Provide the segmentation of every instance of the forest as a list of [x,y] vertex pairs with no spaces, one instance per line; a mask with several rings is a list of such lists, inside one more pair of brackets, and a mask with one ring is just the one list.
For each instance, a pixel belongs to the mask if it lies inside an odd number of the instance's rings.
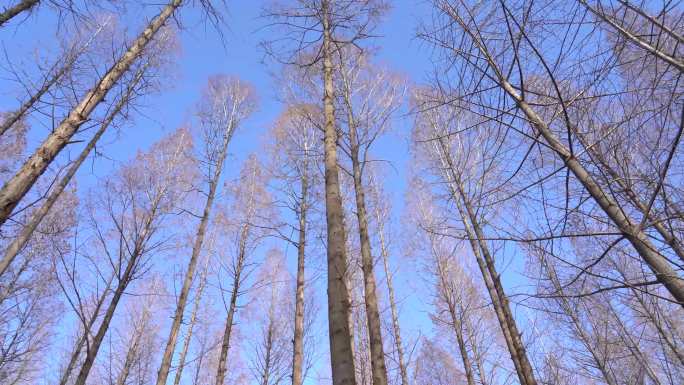
[[684,45],[684,1],[673,0],[0,0],[0,385],[684,385]]

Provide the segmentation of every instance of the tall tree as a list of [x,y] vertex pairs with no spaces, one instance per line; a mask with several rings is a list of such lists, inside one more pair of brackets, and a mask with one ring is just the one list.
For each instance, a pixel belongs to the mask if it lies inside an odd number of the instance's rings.
[[157,385],[166,384],[189,294],[204,241],[228,150],[228,146],[236,129],[242,121],[252,113],[255,107],[255,95],[252,87],[239,79],[220,75],[210,78],[206,87],[198,109],[202,147],[199,159],[204,166],[203,172],[208,191],[205,192],[207,197],[194,241],[192,251],[175,311],[172,324],[157,377]]
[[118,60],[100,79],[88,93],[81,98],[79,103],[40,145],[14,176],[4,184],[0,192],[0,225],[5,223],[16,206],[61,151],[70,141],[81,125],[88,120],[91,114],[115,85],[129,69],[133,63],[137,61],[160,29],[165,25],[168,20],[182,4],[183,0],[171,0],[162,10],[147,26],[133,42],[130,47]]

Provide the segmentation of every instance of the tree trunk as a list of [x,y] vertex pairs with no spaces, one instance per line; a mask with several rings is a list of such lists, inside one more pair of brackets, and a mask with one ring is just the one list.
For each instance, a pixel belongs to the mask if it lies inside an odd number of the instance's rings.
[[[378,232],[385,276],[386,277],[391,314],[395,345],[396,346],[401,379],[401,385],[409,385],[408,374],[404,357],[403,343],[402,342],[398,314],[393,283],[392,273],[390,269],[388,251],[385,241],[384,232],[384,223],[382,220],[379,209],[376,203],[375,214],[378,225]],[[371,189],[375,196],[376,201],[380,201],[377,193],[374,189],[374,183],[371,177]]]
[[227,132],[224,138],[215,171],[209,184],[209,192],[194,242],[191,256],[177,305],[169,335],[160,367],[158,373],[156,385],[165,385],[168,377],[174,352],[188,297],[201,251],[216,192],[226,155],[229,142],[232,136],[233,129],[231,121],[231,126],[227,128]]
[[179,385],[181,380],[189,348],[192,338],[194,326],[195,326],[201,298],[206,282],[206,276],[208,268],[208,261],[200,278],[200,282],[197,289],[193,303],[193,308],[189,322],[187,334],[186,334],[179,359],[178,368],[176,371],[174,378],[174,385]]
[[306,216],[308,208],[308,178],[304,175],[300,178],[301,184],[301,195],[299,207],[299,236],[297,244],[298,253],[296,283],[295,314],[295,321],[293,339],[293,360],[292,385],[302,385],[303,379],[303,347],[304,343],[303,339],[304,329],[304,303],[305,271],[306,230]]
[[249,225],[245,224],[241,232],[237,265],[235,269],[235,273],[232,292],[222,340],[220,354],[218,364],[215,385],[223,385],[225,380],[225,376],[227,369],[227,358],[230,346],[230,342],[234,317],[237,307],[237,299],[239,292],[242,271],[244,266],[248,231]]
[[116,309],[121,298],[132,277],[135,265],[139,256],[138,246],[133,255],[128,263],[124,272],[119,281],[109,305],[106,311],[103,319],[94,338],[89,350],[87,352],[85,360],[78,375],[74,385],[85,385],[87,378],[92,367],[102,342],[108,330]]
[[351,305],[347,283],[347,259],[345,251],[345,233],[337,161],[337,136],[333,100],[334,96],[332,54],[331,19],[330,0],[322,0],[321,7],[323,34],[323,58],[325,137],[324,143],[325,161],[325,191],[327,234],[328,313],[331,363],[333,385],[356,385],[350,326]]
[[143,331],[136,331],[133,342],[129,347],[125,358],[123,366],[115,384],[120,385],[126,385],[132,367],[137,356],[139,352],[140,339],[141,339]]
[[70,379],[72,371],[75,367],[84,345],[86,345],[87,339],[98,317],[100,309],[104,303],[111,286],[114,275],[111,276],[107,284],[101,295],[99,296],[92,314],[86,325],[84,325],[84,329],[81,335],[78,339],[72,353],[68,364],[60,378],[59,385],[66,385]]
[[479,36],[469,29],[467,24],[459,15],[450,13],[451,17],[458,23],[471,38],[493,71],[499,85],[515,102],[525,115],[529,123],[544,139],[546,143],[563,161],[568,168],[620,231],[650,268],[655,276],[667,289],[675,300],[684,308],[684,283],[671,266],[665,257],[659,254],[641,227],[625,214],[621,208],[595,181],[574,155],[558,138],[548,125],[520,95],[516,89],[509,82],[486,47],[481,41]]
[[14,176],[6,182],[0,191],[0,225],[4,224],[16,206],[59,153],[69,142],[80,126],[89,119],[90,115],[117,82],[142,53],[147,45],[158,31],[180,6],[183,0],[172,0],[151,22],[114,66],[110,68],[93,89],[86,94],[79,103],[45,140]]
[[101,124],[99,128],[60,181],[54,187],[41,207],[33,212],[29,220],[25,225],[22,230],[7,248],[5,254],[0,262],[0,277],[4,274],[10,265],[26,244],[30,239],[35,230],[57,201],[72,179],[82,164],[86,159],[106,130],[115,118],[125,106],[145,72],[147,66],[143,66],[127,89],[126,94],[122,96],[113,109]]
[[362,181],[362,172],[359,157],[359,148],[354,117],[351,108],[351,104],[346,93],[345,96],[348,109],[350,148],[356,205],[356,213],[357,217],[364,284],[364,296],[370,344],[371,364],[373,385],[388,385],[381,329],[381,323],[376,291],[376,283],[374,273],[374,263],[371,253],[364,188]]
[[441,160],[448,173],[447,181],[465,228],[468,238],[488,291],[504,336],[512,360],[521,384],[526,385],[536,385],[537,383],[514,319],[505,293],[501,284],[499,275],[496,271],[493,260],[476,216],[472,209],[469,201],[464,194],[462,186],[443,138],[439,136],[438,141],[442,155]]
[[39,3],[39,0],[22,0],[15,5],[5,9],[0,13],[0,28],[7,22],[14,17],[21,13],[21,12],[28,11]]

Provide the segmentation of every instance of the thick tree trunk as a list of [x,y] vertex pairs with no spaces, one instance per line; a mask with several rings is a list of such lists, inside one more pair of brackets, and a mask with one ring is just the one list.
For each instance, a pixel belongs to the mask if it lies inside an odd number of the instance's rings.
[[137,74],[135,78],[129,86],[125,95],[122,96],[113,109],[101,124],[101,125],[59,182],[55,185],[43,204],[40,208],[33,212],[30,218],[21,231],[7,248],[5,254],[0,262],[0,276],[2,276],[16,257],[21,251],[30,239],[35,230],[57,201],[72,179],[82,164],[94,148],[109,126],[125,106],[140,80],[144,74],[146,66],[144,66]]
[[347,98],[349,125],[349,134],[351,146],[351,156],[357,216],[364,283],[364,298],[370,344],[371,365],[373,385],[388,385],[381,329],[381,322],[376,292],[376,283],[374,273],[374,263],[371,253],[366,206],[361,167],[359,159],[359,152],[355,122],[351,109],[350,102]]
[[16,206],[59,153],[69,142],[80,126],[89,119],[89,116],[128,69],[141,55],[158,30],[163,26],[184,0],[172,0],[151,22],[114,66],[110,68],[93,89],[86,94],[79,103],[45,140],[12,178],[6,182],[0,191],[0,225],[4,224]]
[[498,274],[495,268],[493,258],[485,241],[485,237],[480,227],[477,217],[473,211],[469,201],[465,195],[459,178],[452,160],[443,138],[436,139],[440,147],[441,159],[445,169],[448,173],[447,178],[448,184],[461,217],[473,252],[481,272],[499,322],[520,382],[524,385],[537,385],[534,374],[519,332],[511,311],[507,296],[504,291]]
[[0,28],[7,22],[14,17],[18,15],[23,12],[28,11],[39,3],[40,0],[21,0],[20,2],[13,6],[4,9],[0,14]]
[[168,377],[184,313],[192,283],[204,240],[219,181],[233,129],[231,121],[231,126],[227,128],[227,132],[224,138],[215,171],[209,184],[209,191],[194,243],[193,248],[181,291],[178,300],[172,324],[160,367],[158,373],[156,385],[165,385]]
[[331,362],[333,385],[356,385],[350,322],[351,306],[347,284],[347,272],[348,268],[345,247],[345,233],[337,161],[337,136],[333,100],[334,96],[332,54],[332,42],[330,21],[331,17],[330,0],[322,0],[321,8],[323,31],[323,57],[325,138],[324,142],[325,162],[325,193],[327,232],[328,314]]
[[[378,225],[378,229],[382,260],[387,284],[390,307],[395,346],[397,350],[398,362],[401,380],[401,385],[409,385],[408,373],[405,361],[397,308],[393,283],[392,273],[389,264],[389,260],[388,251],[384,235],[384,223],[382,220],[379,209],[376,203],[375,214]],[[373,190],[376,201],[380,200],[378,194]],[[371,185],[372,190],[374,185],[372,180]]]
[[304,343],[303,339],[304,329],[304,297],[305,275],[306,225],[307,227],[306,217],[308,206],[308,178],[304,175],[300,178],[301,186],[301,196],[299,206],[299,232],[297,246],[298,251],[296,283],[295,308],[295,319],[293,339],[293,358],[292,385],[302,385],[303,379],[303,347]]
[[249,225],[245,224],[241,232],[237,263],[234,274],[233,287],[225,324],[218,364],[215,385],[223,385],[225,380],[225,376],[227,369],[227,359],[230,346],[230,342],[234,321],[234,317],[237,307],[237,300],[240,288],[242,271],[244,266],[246,255],[246,248]]

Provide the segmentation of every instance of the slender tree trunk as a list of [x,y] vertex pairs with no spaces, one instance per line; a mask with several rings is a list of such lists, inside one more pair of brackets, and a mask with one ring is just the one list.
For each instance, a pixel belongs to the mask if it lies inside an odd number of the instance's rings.
[[242,272],[246,256],[246,248],[249,225],[245,224],[241,232],[239,247],[237,264],[235,270],[230,302],[225,324],[224,333],[222,339],[220,354],[218,364],[215,385],[223,385],[225,380],[225,376],[227,369],[227,358],[230,346],[230,342],[234,320],[234,316],[237,309],[237,300],[240,288]]
[[79,337],[70,358],[69,362],[64,372],[61,376],[59,384],[62,385],[66,385],[71,377],[71,374],[77,363],[82,350],[87,341],[87,339],[98,317],[101,308],[110,290],[110,289],[114,276],[113,274],[108,281],[106,286],[102,293],[98,298],[92,315],[88,320],[81,335]]
[[356,204],[356,212],[358,223],[359,237],[364,283],[364,296],[370,344],[371,362],[373,385],[388,385],[381,329],[381,323],[376,291],[376,283],[374,273],[374,263],[371,253],[364,188],[362,181],[362,172],[359,157],[359,149],[355,121],[351,110],[351,106],[348,95],[344,95],[348,105],[349,133],[351,147],[351,158]]
[[102,342],[108,330],[116,309],[121,298],[133,275],[134,268],[137,263],[138,253],[139,247],[135,247],[134,254],[129,261],[123,274],[120,279],[100,325],[91,345],[86,354],[85,360],[75,381],[75,385],[85,385],[90,371],[91,370]]
[[126,92],[116,104],[114,108],[101,124],[99,128],[87,144],[59,182],[54,187],[41,207],[33,212],[29,220],[25,225],[22,230],[7,248],[5,254],[0,262],[0,276],[2,276],[16,257],[21,251],[30,239],[35,230],[52,208],[68,185],[82,164],[87,158],[114,119],[118,116],[129,100],[142,77],[147,66],[145,66],[137,73],[135,78],[129,86]]
[[39,3],[39,0],[20,0],[20,2],[14,5],[4,9],[0,14],[0,28],[7,22],[14,17],[25,11],[28,11]]
[[123,366],[115,384],[120,385],[126,385],[131,370],[137,355],[139,354],[140,339],[141,339],[143,331],[136,331],[133,342],[130,345],[127,351]]
[[[389,264],[388,248],[385,241],[384,232],[384,223],[381,217],[379,209],[376,204],[375,210],[375,214],[378,225],[378,232],[385,276],[386,277],[391,314],[395,345],[396,346],[401,379],[401,385],[409,385],[408,373],[405,361],[397,308],[393,283],[392,273]],[[374,182],[371,177],[371,188],[376,200],[378,202],[380,198],[374,188]]]
[[229,143],[232,136],[233,129],[231,120],[231,126],[227,128],[227,132],[224,138],[215,171],[209,183],[209,192],[200,223],[196,235],[190,260],[178,301],[169,335],[158,374],[156,384],[161,385],[166,384],[175,348],[187,301],[204,240],[208,223],[215,198],[216,192],[226,155]]
[[303,379],[303,347],[304,343],[303,339],[304,331],[304,304],[305,272],[306,229],[307,224],[306,217],[308,206],[308,180],[305,174],[300,178],[301,186],[301,195],[299,207],[299,236],[297,246],[298,250],[295,305],[295,321],[293,339],[293,360],[292,385],[302,385]]
[[331,19],[330,0],[322,0],[321,7],[323,34],[323,58],[325,137],[324,143],[325,161],[325,189],[327,236],[328,290],[328,308],[329,330],[331,362],[333,385],[356,385],[350,322],[351,306],[347,284],[347,257],[345,251],[345,233],[337,161],[337,136],[333,101],[334,95],[332,55]]
[[513,362],[521,384],[526,385],[537,385],[532,367],[528,358],[509,305],[508,300],[495,267],[493,258],[485,241],[485,237],[480,227],[477,217],[473,211],[469,201],[464,194],[460,179],[457,174],[450,155],[442,137],[439,137],[438,141],[441,152],[441,160],[448,174],[446,178],[466,231],[472,250],[482,274],[483,278],[491,299]]
[[464,321],[464,326],[467,334],[472,341],[471,345],[473,354],[473,360],[477,369],[481,385],[488,385],[487,376],[482,357],[481,353],[479,350],[477,338],[475,332],[472,327],[470,319]]
[[190,318],[187,333],[184,340],[183,345],[179,359],[178,369],[176,371],[174,378],[174,385],[179,385],[181,380],[187,356],[191,342],[194,328],[197,318],[197,314],[199,310],[200,302],[203,291],[206,284],[206,278],[208,267],[208,261],[200,277],[200,282],[197,289],[193,303],[193,309]]
[[558,301],[565,314],[570,318],[572,325],[579,340],[585,347],[592,357],[594,363],[601,373],[603,378],[607,385],[618,385],[617,380],[610,369],[606,364],[605,359],[601,357],[596,347],[592,342],[592,340],[582,324],[575,310],[564,295],[563,287],[558,278],[554,267],[544,258],[541,262],[559,297]]
[[0,225],[4,224],[16,206],[59,153],[69,142],[80,126],[89,119],[90,115],[127,70],[142,54],[145,48],[159,30],[180,6],[183,0],[172,0],[151,22],[114,66],[112,66],[91,91],[84,96],[79,103],[45,140],[12,178],[6,182],[0,191]]

